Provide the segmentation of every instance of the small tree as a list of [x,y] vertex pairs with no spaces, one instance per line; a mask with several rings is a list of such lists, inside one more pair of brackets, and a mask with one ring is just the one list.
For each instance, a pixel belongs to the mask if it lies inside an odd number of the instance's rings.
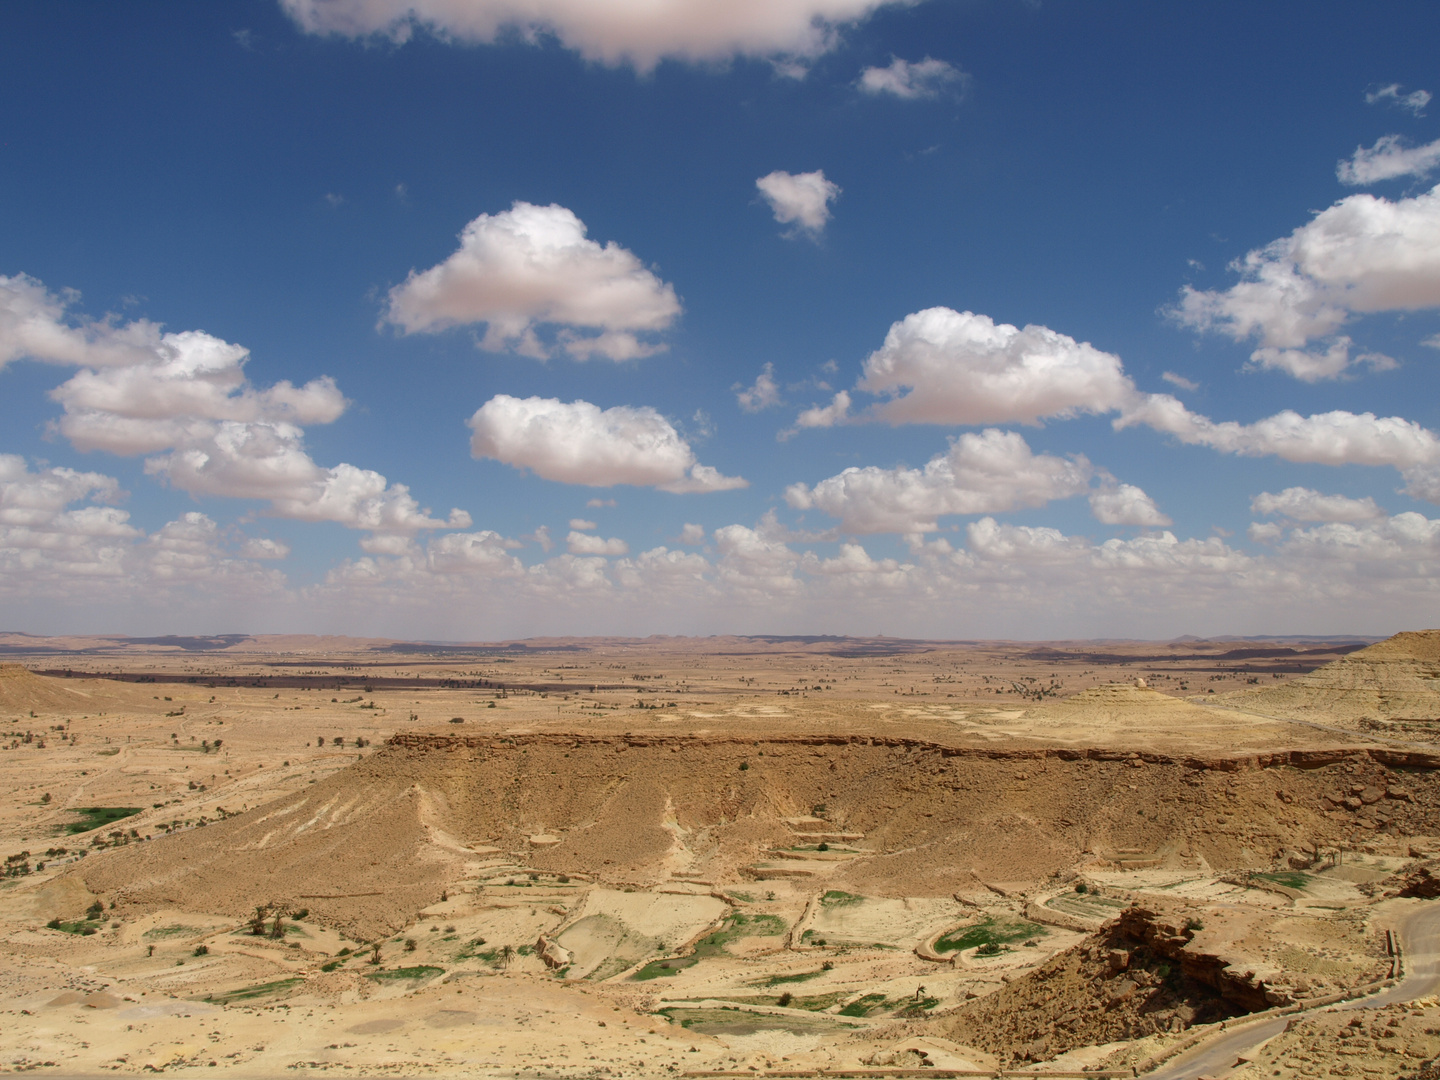
[[412,938],[407,938],[404,943],[404,948],[406,952],[416,952],[417,944],[416,940]]
[[263,936],[265,933],[267,918],[269,909],[267,905],[259,905],[250,919],[250,933],[255,936]]
[[283,938],[285,932],[285,928],[282,914],[277,911],[274,916],[273,922],[270,933],[271,938],[279,940]]
[[516,954],[515,949],[507,943],[500,951],[501,966],[508,969],[514,961]]
[[368,962],[374,965],[378,965],[381,961],[382,942],[377,940],[371,944],[371,955]]

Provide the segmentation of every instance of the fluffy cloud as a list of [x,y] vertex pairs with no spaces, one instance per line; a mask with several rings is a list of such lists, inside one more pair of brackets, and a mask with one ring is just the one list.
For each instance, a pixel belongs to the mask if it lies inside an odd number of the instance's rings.
[[867,358],[858,389],[891,398],[873,408],[874,416],[889,423],[983,424],[1016,422],[1034,424],[1047,417],[1069,417],[1081,412],[1098,413],[1118,409],[1136,393],[1118,358],[1046,327],[997,324],[986,316],[937,306],[910,315],[891,326],[881,347]]
[[962,89],[967,78],[963,71],[944,61],[928,57],[912,63],[895,56],[887,67],[866,67],[861,74],[859,85],[864,92],[874,95],[889,95],[908,100],[937,97],[946,90]]
[[1140,488],[1129,484],[1113,484],[1098,489],[1090,495],[1089,502],[1093,516],[1103,524],[1151,527],[1164,527],[1172,524],[1172,520],[1160,511],[1151,497]]
[[814,58],[834,46],[838,26],[859,21],[880,8],[914,0],[732,0],[719,4],[704,0],[554,0],[280,0],[285,11],[307,32],[359,38],[380,35],[405,42],[419,28],[444,40],[489,43],[513,33],[530,43],[550,36],[589,59],[613,65],[628,63],[649,72],[660,60],[715,61],[735,56],[786,57],[794,61]]
[[[124,574],[132,545],[144,533],[129,524],[129,513],[114,507],[94,504],[114,501],[120,496],[116,480],[98,473],[82,473],[64,468],[47,468],[31,473],[23,457],[0,453],[0,593],[8,593],[21,586],[20,578],[31,577],[31,584],[60,579],[75,582],[93,578],[119,578]],[[71,509],[71,504],[84,501],[93,504]]]
[[1331,522],[1309,528],[1292,528],[1279,547],[1286,556],[1331,562],[1342,561],[1357,565],[1368,564],[1372,567],[1387,567],[1393,572],[1405,570],[1395,564],[1404,560],[1427,559],[1432,567],[1440,556],[1440,522],[1413,512],[1361,523]]
[[684,523],[678,541],[687,545],[698,545],[705,542],[706,531],[702,525],[691,523]]
[[19,358],[64,365],[100,367],[146,362],[161,340],[160,327],[143,319],[119,327],[110,321],[66,321],[66,307],[77,295],[70,292],[63,298],[51,294],[40,281],[23,274],[12,277],[0,276],[0,368]]
[[841,521],[840,530],[849,533],[919,533],[937,530],[937,517],[950,514],[990,513],[1040,505],[1087,491],[1093,469],[1083,457],[1067,459],[1045,454],[1035,455],[1020,434],[989,429],[979,433],[966,433],[955,440],[946,454],[935,456],[923,469],[852,467],[811,487],[795,483],[786,490],[786,501],[797,510],[818,509]]
[[[1256,337],[1264,350],[1302,350],[1311,340],[1333,336],[1352,314],[1422,309],[1440,306],[1440,187],[1414,197],[1392,201],[1366,194],[1352,195],[1332,205],[1286,237],[1251,252],[1235,265],[1243,279],[1226,291],[1199,291],[1186,287],[1173,314],[1180,322],[1201,330],[1217,330],[1239,340]],[[1263,365],[1267,358],[1258,351],[1253,360]]]
[[152,453],[207,437],[228,423],[232,428],[269,427],[298,433],[298,423],[331,423],[343,413],[346,403],[332,379],[324,376],[298,388],[285,381],[263,391],[250,386],[243,371],[249,350],[198,331],[162,335],[145,354],[129,364],[80,371],[50,394],[65,408],[57,430],[80,450],[98,449],[121,455]]
[[272,541],[241,538],[239,558],[230,551],[216,523],[201,512],[189,512],[148,536],[130,522],[128,512],[103,504],[121,497],[115,479],[103,475],[53,467],[31,471],[19,455],[0,455],[0,596],[10,600],[72,600],[92,609],[107,602],[164,601],[174,585],[202,586],[211,596],[224,595],[228,601],[259,595],[277,595],[283,591],[283,577],[260,568],[251,559],[283,557],[288,549]]
[[731,388],[737,392],[737,402],[745,412],[754,413],[780,404],[781,400],[778,385],[774,378],[774,365],[766,362],[752,386],[746,387],[738,383]]
[[797,593],[803,586],[794,573],[801,560],[777,534],[772,514],[755,528],[735,524],[715,529],[713,535],[716,548],[720,555],[716,568],[718,576],[722,582],[743,596],[772,597]]
[[1278,493],[1263,492],[1251,501],[1251,512],[1264,516],[1281,515],[1296,521],[1327,522],[1352,522],[1365,521],[1383,517],[1384,513],[1370,497],[1356,499],[1338,495],[1325,495],[1311,489],[1296,486],[1288,488]]
[[1408,94],[1402,93],[1400,84],[1394,83],[1366,93],[1365,98],[1367,104],[1387,103],[1406,109],[1419,117],[1432,98],[1431,92],[1421,89]]
[[725,477],[713,468],[697,463],[693,450],[670,423],[651,407],[619,406],[604,410],[584,400],[570,403],[536,397],[522,399],[502,394],[487,401],[470,419],[472,456],[491,458],[554,481],[600,487],[622,484],[653,486],[672,493],[723,491],[747,487],[749,482],[737,477]]
[[290,546],[282,541],[278,541],[270,538],[251,538],[242,545],[241,554],[243,558],[257,560],[280,560],[288,557],[291,550]]
[[525,571],[519,560],[509,553],[514,544],[490,529],[468,533],[448,533],[431,539],[426,554],[428,568],[438,574],[449,576],[462,575],[478,575],[488,578],[519,577]]
[[1392,466],[1402,470],[1440,463],[1440,437],[1415,422],[1398,417],[1377,417],[1370,412],[1358,414],[1340,410],[1305,417],[1289,409],[1247,425],[1231,421],[1217,422],[1187,409],[1179,400],[1168,394],[1151,394],[1138,401],[1113,422],[1117,430],[1140,422],[1189,444],[1209,446],[1220,451],[1248,456],[1277,456],[1293,462],[1310,464]]
[[[834,395],[830,404],[823,406],[814,406],[801,412],[796,418],[795,425],[797,429],[830,427],[847,422],[850,418],[851,398],[847,391],[839,391]],[[793,432],[782,432],[782,436],[787,436]]]
[[597,523],[589,520],[577,518],[572,518],[569,522],[569,527],[573,530],[580,530],[582,531],[593,530],[597,528]]
[[1400,366],[1394,359],[1383,354],[1371,352],[1363,353],[1352,358],[1349,353],[1353,341],[1347,336],[1336,337],[1323,353],[1298,349],[1285,349],[1270,347],[1261,347],[1253,352],[1249,364],[1256,368],[1282,371],[1302,381],[1311,383],[1342,377],[1351,366],[1364,363],[1375,371],[1392,370]]
[[839,196],[841,189],[838,185],[826,179],[823,170],[798,174],[792,174],[778,170],[756,180],[756,186],[770,207],[776,221],[782,224],[794,224],[797,230],[813,238],[817,237],[831,217],[829,203]]
[[317,465],[304,449],[302,424],[334,422],[347,405],[334,380],[322,376],[298,388],[286,380],[264,389],[253,387],[243,371],[249,355],[245,348],[199,331],[165,333],[154,323],[74,323],[66,319],[67,298],[57,298],[32,278],[0,279],[0,358],[27,358],[82,367],[50,394],[65,410],[53,427],[77,448],[126,455],[150,455],[145,470],[192,494],[266,500],[277,515],[310,521],[335,521],[352,528],[396,532],[469,525],[468,515],[453,509],[448,522],[431,518],[402,485],[390,485],[381,474],[346,464],[328,468]]
[[578,531],[571,531],[567,538],[567,549],[571,554],[589,556],[621,556],[629,553],[629,545],[621,538],[605,538]]
[[1116,430],[1139,423],[1172,435],[1186,444],[1208,446],[1222,452],[1248,456],[1273,456],[1303,464],[1389,466],[1399,469],[1407,482],[1406,492],[1414,497],[1440,503],[1440,436],[1417,423],[1398,417],[1378,417],[1371,413],[1357,414],[1342,410],[1303,416],[1289,409],[1247,425],[1231,421],[1218,422],[1191,411],[1169,394],[1151,394],[1135,400],[1112,422]]
[[1372,148],[1357,147],[1350,159],[1337,162],[1337,177],[1342,183],[1352,186],[1365,186],[1385,180],[1405,176],[1425,177],[1440,164],[1440,139],[1418,147],[1406,148],[1400,135],[1391,134],[1379,138]]
[[494,351],[510,348],[539,358],[550,353],[535,331],[540,324],[560,327],[555,337],[560,348],[579,360],[599,355],[619,362],[651,355],[665,346],[642,341],[636,334],[663,331],[682,310],[672,285],[662,281],[631,252],[613,242],[603,245],[587,238],[585,225],[572,211],[557,205],[539,206],[517,201],[509,211],[476,217],[461,233],[459,249],[443,262],[422,272],[414,271],[389,293],[386,319],[407,333],[435,332],[460,325],[486,323],[482,347]]

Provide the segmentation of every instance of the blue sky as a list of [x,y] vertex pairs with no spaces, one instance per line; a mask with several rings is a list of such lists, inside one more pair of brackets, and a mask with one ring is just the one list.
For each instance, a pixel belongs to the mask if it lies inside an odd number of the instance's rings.
[[574,633],[834,632],[971,637],[1167,636],[1180,633],[1383,632],[1433,623],[1440,558],[1440,311],[1440,134],[1434,5],[1035,3],[989,0],[588,3],[505,0],[267,0],[246,4],[7,4],[0,42],[0,205],[0,628],[38,632],[322,631],[452,639]]

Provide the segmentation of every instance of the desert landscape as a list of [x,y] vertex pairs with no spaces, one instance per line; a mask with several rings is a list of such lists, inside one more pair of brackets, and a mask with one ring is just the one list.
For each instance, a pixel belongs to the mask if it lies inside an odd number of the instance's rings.
[[0,635],[1,1068],[71,1075],[165,1073],[544,1076],[1152,1075],[1158,1077],[1434,1077],[1440,1049],[1440,916],[1440,630],[1387,638],[1020,643],[841,638],[544,639],[468,646],[315,637],[61,638]]

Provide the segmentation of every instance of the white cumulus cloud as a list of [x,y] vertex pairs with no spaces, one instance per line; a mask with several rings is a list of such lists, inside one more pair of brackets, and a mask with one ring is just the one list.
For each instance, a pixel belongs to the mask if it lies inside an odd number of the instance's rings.
[[606,538],[579,531],[571,531],[567,537],[567,549],[571,554],[586,556],[621,556],[629,553],[629,545],[621,538]]
[[1398,362],[1385,354],[1370,352],[1350,356],[1352,339],[1343,335],[1335,338],[1324,352],[1299,349],[1286,349],[1271,347],[1261,347],[1252,353],[1249,363],[1252,367],[1282,371],[1302,381],[1311,383],[1343,377],[1349,368],[1359,364],[1367,364],[1373,371],[1392,370],[1399,366]]
[[889,423],[983,424],[1016,422],[1034,424],[1045,418],[1107,412],[1122,407],[1136,392],[1118,357],[1043,326],[1018,327],[993,322],[988,316],[938,307],[919,311],[892,325],[881,347],[867,358],[858,389],[891,399],[874,406],[874,416]]
[[490,43],[512,34],[529,43],[551,37],[588,59],[612,65],[631,64],[644,73],[664,58],[703,63],[738,56],[787,59],[786,74],[804,70],[800,62],[821,55],[835,44],[839,27],[860,21],[882,6],[898,6],[914,0],[660,0],[334,0],[280,0],[285,11],[307,32],[361,38],[379,35],[404,42],[419,28],[441,39],[469,43]]
[[1311,489],[1297,486],[1288,488],[1278,493],[1262,492],[1251,501],[1251,511],[1262,516],[1280,515],[1296,521],[1329,522],[1354,522],[1371,520],[1384,516],[1384,511],[1369,497],[1358,499],[1337,495],[1326,495]]
[[0,597],[13,602],[33,599],[72,600],[89,609],[106,602],[168,601],[172,585],[199,586],[229,602],[248,596],[279,593],[284,581],[277,573],[260,569],[252,559],[281,557],[287,549],[273,541],[243,540],[239,556],[225,549],[218,526],[207,515],[191,511],[148,536],[130,523],[128,512],[105,504],[120,498],[117,481],[108,476],[54,467],[31,470],[19,455],[0,454]]
[[0,358],[27,358],[81,367],[50,394],[64,409],[53,428],[80,450],[101,450],[123,456],[149,455],[145,470],[192,494],[267,500],[277,515],[311,521],[335,521],[352,528],[404,532],[469,524],[468,514],[454,509],[446,522],[421,509],[404,485],[390,484],[381,474],[346,464],[328,468],[316,464],[304,448],[302,424],[331,423],[345,411],[346,401],[331,377],[319,377],[298,388],[286,380],[264,389],[253,386],[244,372],[249,350],[200,331],[164,333],[158,324],[142,321],[121,325],[67,319],[66,307],[73,296],[55,297],[36,280],[22,276],[0,280]]
[[813,238],[818,237],[831,217],[829,204],[842,193],[839,185],[826,179],[823,170],[806,173],[792,174],[778,170],[756,180],[756,186],[770,207],[776,221],[782,224],[794,224],[797,230]]
[[737,402],[745,412],[755,413],[780,404],[781,399],[778,385],[774,377],[774,364],[767,362],[763,366],[754,383],[748,387],[738,383],[731,388],[737,393]]
[[1093,471],[1088,461],[1079,455],[1071,460],[1046,454],[1036,455],[1018,433],[987,429],[979,433],[966,433],[955,439],[947,453],[934,457],[922,469],[906,468],[852,467],[813,486],[795,484],[786,489],[786,501],[797,510],[817,509],[840,520],[840,530],[850,533],[919,533],[937,530],[939,516],[1001,512],[1020,507],[1032,507],[1086,492]]
[[476,532],[454,532],[434,537],[427,546],[426,561],[429,569],[436,573],[449,576],[474,575],[489,578],[519,577],[524,573],[523,564],[509,552],[515,545],[494,531],[484,530]]
[[1401,135],[1382,135],[1371,148],[1357,147],[1352,156],[1337,163],[1337,178],[1346,185],[1363,186],[1403,176],[1425,177],[1440,164],[1440,139],[1418,147],[1405,148]]
[[692,449],[670,422],[651,407],[619,406],[603,410],[586,400],[567,403],[551,398],[518,398],[501,394],[484,403],[470,419],[472,456],[497,460],[554,481],[600,487],[622,484],[654,487],[674,493],[722,491],[746,487],[749,482],[737,477],[725,477],[712,467],[699,464]]
[[963,71],[945,61],[928,57],[919,61],[909,62],[897,57],[892,57],[891,63],[884,67],[873,66],[863,69],[858,85],[864,92],[874,95],[889,95],[908,100],[937,97],[946,90],[963,89],[967,76]]
[[638,334],[659,332],[671,325],[682,309],[673,287],[659,278],[630,251],[613,242],[603,245],[588,238],[585,225],[572,211],[557,205],[539,206],[517,201],[508,212],[479,215],[461,232],[459,249],[443,262],[424,271],[412,271],[404,282],[390,291],[385,319],[408,333],[435,332],[461,325],[486,323],[482,347],[493,352],[511,348],[530,356],[545,357],[553,350],[535,332],[542,324],[557,327],[556,345],[579,360],[599,355],[618,362],[647,356],[663,349],[663,344],[643,341]]
[[678,542],[688,545],[698,545],[704,543],[706,534],[705,528],[701,525],[693,523],[685,523],[682,527]]
[[1091,494],[1089,500],[1093,516],[1103,524],[1154,527],[1164,527],[1172,524],[1172,520],[1159,509],[1152,498],[1139,487],[1128,484],[1111,484],[1098,489]]
[[1237,341],[1256,338],[1261,346],[1251,359],[1259,365],[1277,367],[1313,378],[1332,377],[1342,371],[1340,352],[1288,358],[1284,350],[1300,350],[1313,340],[1331,337],[1355,314],[1426,309],[1440,306],[1440,188],[1394,201],[1359,193],[1339,201],[1287,236],[1249,253],[1234,265],[1243,279],[1225,291],[1201,291],[1186,287],[1171,314],[1186,326],[1225,333]]
[[1187,444],[1208,446],[1223,452],[1249,456],[1277,456],[1292,462],[1335,466],[1353,464],[1394,467],[1401,470],[1440,463],[1440,437],[1417,423],[1398,417],[1378,417],[1369,412],[1357,414],[1342,410],[1304,416],[1288,409],[1250,424],[1227,421],[1218,422],[1188,409],[1179,400],[1168,394],[1151,394],[1135,404],[1113,422],[1117,429],[1140,423],[1172,435]]
[[282,541],[278,541],[270,538],[250,538],[242,545],[241,554],[245,559],[266,560],[280,560],[289,556],[291,550],[290,546]]

